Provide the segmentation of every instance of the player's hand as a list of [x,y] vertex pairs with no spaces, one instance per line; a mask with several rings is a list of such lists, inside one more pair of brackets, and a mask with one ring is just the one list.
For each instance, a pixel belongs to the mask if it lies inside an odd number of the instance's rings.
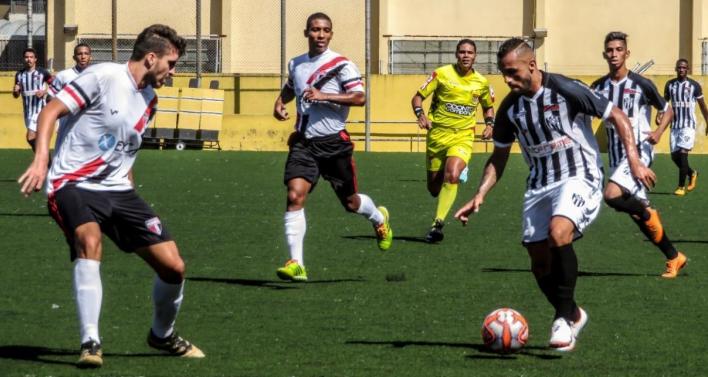
[[312,87],[308,87],[303,91],[303,95],[302,96],[305,100],[312,101],[326,101],[326,97],[325,96],[322,92],[317,89]]
[[482,137],[483,140],[489,140],[492,138],[493,132],[493,127],[487,124],[483,132]]
[[658,129],[654,131],[648,131],[644,132],[646,136],[646,140],[653,145],[654,145],[658,144],[661,138],[661,134]]
[[15,84],[13,88],[13,92],[19,93],[21,90],[21,86],[19,84]]
[[419,127],[419,128],[429,130],[432,126],[430,119],[424,114],[420,114],[422,115],[417,119],[417,123]]
[[46,95],[46,91],[44,89],[40,89],[36,91],[35,95],[39,98],[41,98],[45,96]]
[[662,112],[657,112],[657,114],[655,120],[656,125],[658,125],[660,124],[662,119],[664,115],[664,113]]
[[640,162],[640,163],[634,165],[630,164],[630,169],[634,178],[640,181],[647,189],[651,189],[655,186],[657,178],[654,172],[649,168]]
[[20,191],[25,197],[29,197],[34,192],[40,191],[44,183],[47,173],[47,161],[42,162],[36,159],[35,159],[23,174],[19,177],[18,182],[21,188]]
[[454,217],[460,221],[461,221],[463,226],[467,224],[469,218],[468,218],[471,213],[477,213],[480,207],[484,201],[484,197],[480,194],[476,194],[473,198],[462,207],[456,211]]
[[273,115],[276,119],[280,121],[284,121],[289,119],[289,115],[287,111],[286,106],[281,102],[277,102],[274,108]]

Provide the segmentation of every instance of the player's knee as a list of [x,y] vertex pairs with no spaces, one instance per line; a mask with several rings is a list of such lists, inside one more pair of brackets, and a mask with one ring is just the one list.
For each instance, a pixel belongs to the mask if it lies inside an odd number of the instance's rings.
[[97,260],[100,260],[101,256],[101,244],[102,240],[100,234],[97,236],[93,234],[84,234],[76,238],[76,246],[77,254],[79,258],[85,258]]
[[159,274],[161,279],[167,283],[172,284],[179,284],[184,280],[186,267],[184,261],[180,258],[176,260],[169,264],[171,265],[165,267]]
[[549,241],[552,247],[557,247],[565,245],[572,243],[574,234],[573,230],[569,230],[564,227],[553,227],[553,225],[549,231]]
[[287,197],[288,205],[293,205],[302,206],[304,203],[305,198],[305,194],[295,190],[288,190]]

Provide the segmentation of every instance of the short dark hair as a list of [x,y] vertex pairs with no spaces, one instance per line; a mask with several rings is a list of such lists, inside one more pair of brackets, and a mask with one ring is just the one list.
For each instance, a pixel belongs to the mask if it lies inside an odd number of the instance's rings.
[[186,48],[186,42],[183,37],[178,36],[176,31],[167,25],[155,24],[144,29],[137,37],[130,60],[137,61],[141,59],[148,53],[153,52],[159,57],[164,56],[169,50],[172,47],[176,48],[179,56],[184,55]]
[[465,38],[466,39],[462,39],[457,43],[455,52],[456,50],[456,53],[463,44],[468,44],[472,46],[474,49],[476,53],[477,49],[475,42],[473,40]]
[[307,17],[306,26],[305,30],[308,30],[312,21],[319,19],[325,20],[329,22],[331,27],[332,23],[331,19],[327,14],[320,12],[316,12]]
[[679,58],[676,62],[676,66],[677,66],[682,62],[688,64],[686,65],[690,65],[688,60],[685,58]]
[[35,49],[30,47],[23,49],[23,57],[28,52],[29,52],[33,53],[35,57],[37,57],[37,53]]
[[73,55],[75,55],[78,53],[78,49],[82,47],[84,47],[88,49],[90,54],[92,50],[89,45],[83,42],[81,42],[74,47],[73,51]]
[[612,31],[607,34],[605,38],[604,43],[605,45],[611,41],[613,41],[617,40],[622,41],[625,45],[626,47],[627,43],[627,40],[628,36],[626,33],[619,31]]
[[523,48],[531,50],[531,48],[524,39],[516,37],[507,40],[503,42],[499,49],[497,53],[497,61],[499,62],[507,55],[511,52],[516,50],[519,48]]

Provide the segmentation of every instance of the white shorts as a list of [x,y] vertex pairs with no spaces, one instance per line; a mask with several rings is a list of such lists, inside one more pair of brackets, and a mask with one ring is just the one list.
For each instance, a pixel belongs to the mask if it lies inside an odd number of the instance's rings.
[[37,131],[37,122],[39,113],[34,113],[36,114],[30,114],[24,118],[25,126],[28,130],[35,132]]
[[672,128],[670,134],[670,149],[672,153],[681,150],[679,149],[689,150],[693,149],[694,144],[695,140],[695,128],[688,127],[684,128],[678,128],[676,129]]
[[[626,189],[631,195],[643,200],[648,200],[647,190],[641,182],[634,178],[632,174],[628,163],[628,159],[625,157],[615,168],[611,168],[609,180]],[[641,157],[640,159],[645,166],[649,167],[652,163],[654,155],[653,146],[648,142],[644,141],[641,145]]]
[[549,226],[552,216],[564,216],[573,222],[575,226],[575,239],[581,237],[584,230],[598,215],[602,201],[602,187],[601,180],[590,182],[581,178],[572,178],[565,181],[556,183],[537,189],[527,190],[524,196],[523,212],[522,241],[525,244],[542,241],[549,238]]

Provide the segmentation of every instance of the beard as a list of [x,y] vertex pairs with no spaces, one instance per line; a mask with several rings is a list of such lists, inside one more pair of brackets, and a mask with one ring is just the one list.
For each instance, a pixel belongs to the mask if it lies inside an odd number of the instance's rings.
[[154,88],[158,88],[161,86],[158,82],[157,78],[154,73],[149,72],[145,75],[145,79],[144,79],[146,83]]

